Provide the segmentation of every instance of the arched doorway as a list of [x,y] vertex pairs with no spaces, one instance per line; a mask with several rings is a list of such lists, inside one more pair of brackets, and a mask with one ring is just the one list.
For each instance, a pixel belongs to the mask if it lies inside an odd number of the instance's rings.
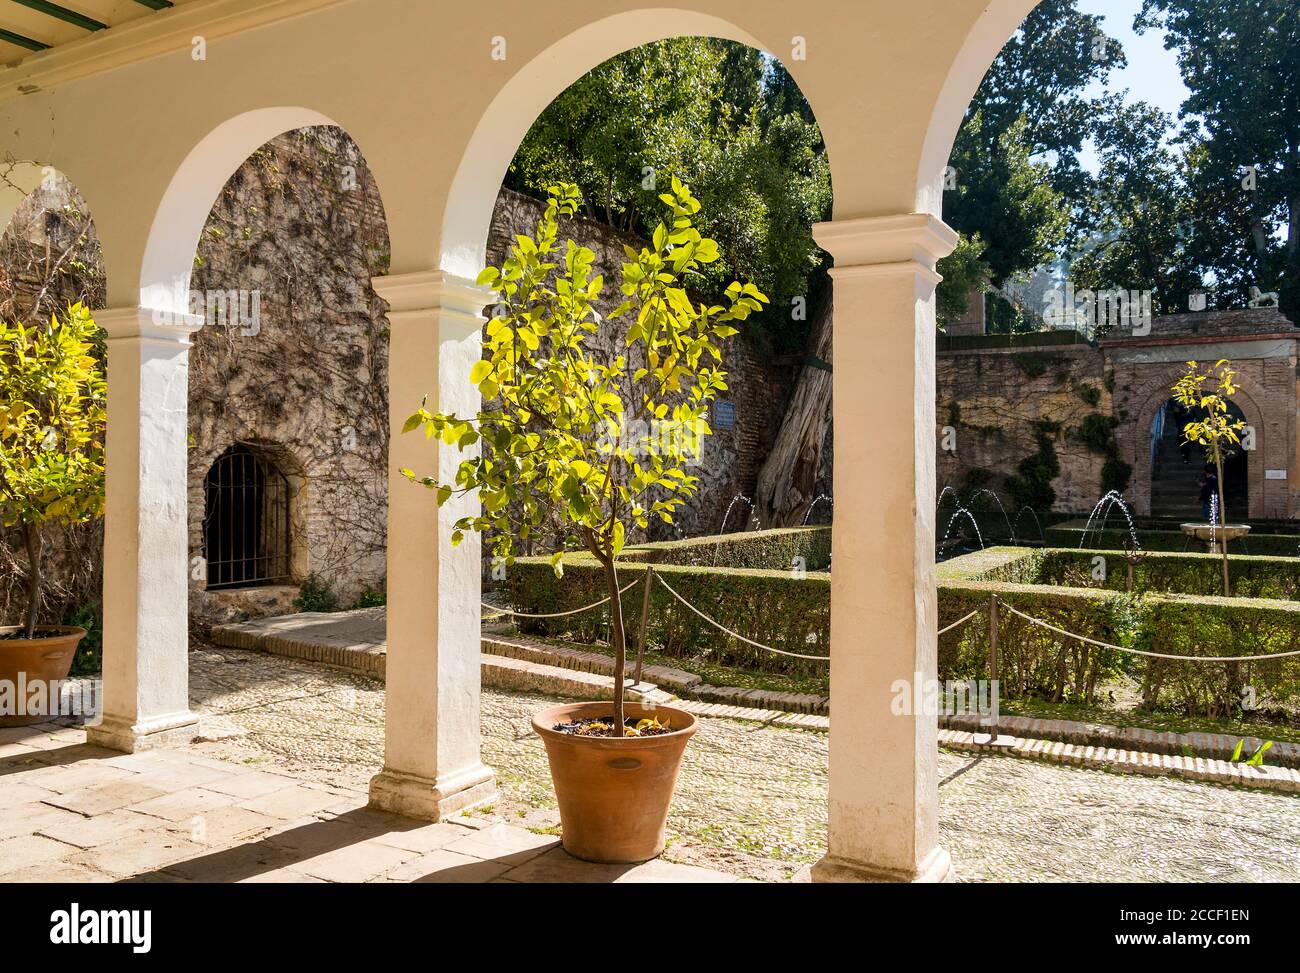
[[[1207,465],[1213,463],[1213,453],[1205,447],[1186,441],[1183,431],[1187,423],[1204,419],[1203,410],[1188,409],[1171,398],[1157,410],[1150,425],[1151,515],[1159,517],[1199,517],[1201,513],[1200,489]],[[1248,463],[1245,450],[1238,445],[1224,451],[1224,488],[1226,511],[1224,515],[1244,519],[1248,514],[1249,482]],[[1245,423],[1246,418],[1239,406],[1229,402],[1229,413],[1234,420]]]
[[209,590],[269,585],[290,580],[291,544],[290,494],[288,481],[266,451],[249,444],[238,443],[225,451],[212,465],[206,474],[204,487],[205,507],[203,526],[203,547]]

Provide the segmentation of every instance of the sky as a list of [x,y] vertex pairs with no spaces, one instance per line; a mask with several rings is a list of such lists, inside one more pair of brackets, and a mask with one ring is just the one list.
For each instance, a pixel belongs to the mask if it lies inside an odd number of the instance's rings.
[[[1119,40],[1128,58],[1128,67],[1112,72],[1105,87],[1097,83],[1086,94],[1093,96],[1105,90],[1128,91],[1128,100],[1149,102],[1176,119],[1178,110],[1188,92],[1182,81],[1175,52],[1164,49],[1164,34],[1157,30],[1149,30],[1140,36],[1133,31],[1133,21],[1141,6],[1141,0],[1079,0],[1078,8],[1085,13],[1104,16],[1103,28],[1108,35]],[[1079,161],[1088,171],[1096,172],[1098,159],[1090,146],[1086,146]]]

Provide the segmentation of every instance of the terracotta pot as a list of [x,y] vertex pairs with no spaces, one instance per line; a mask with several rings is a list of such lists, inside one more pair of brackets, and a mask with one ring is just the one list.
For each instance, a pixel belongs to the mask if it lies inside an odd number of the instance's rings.
[[603,701],[571,704],[549,708],[533,715],[533,727],[545,743],[560,810],[564,850],[578,859],[604,863],[639,863],[656,857],[664,850],[666,821],[684,749],[697,728],[695,716],[669,706],[650,707],[626,702],[624,715],[630,718],[657,717],[668,720],[674,732],[649,737],[582,737],[555,731],[553,726],[585,718],[612,717],[612,703]]
[[[57,635],[27,639],[0,638],[0,681],[7,681],[17,694],[22,672],[26,685],[38,681],[51,682],[67,678],[79,643],[87,631],[81,628],[64,626],[38,626],[37,631],[58,632]],[[50,715],[0,715],[0,727],[24,726],[49,721]],[[23,626],[0,626],[0,635],[6,636],[23,630]]]

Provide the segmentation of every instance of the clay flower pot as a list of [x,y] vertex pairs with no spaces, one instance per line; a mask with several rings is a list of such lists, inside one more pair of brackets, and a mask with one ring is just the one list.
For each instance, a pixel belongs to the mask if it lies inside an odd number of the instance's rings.
[[588,718],[611,717],[612,703],[604,701],[569,704],[549,708],[533,715],[533,727],[545,743],[561,816],[563,847],[570,854],[583,860],[605,863],[640,863],[658,856],[664,850],[666,821],[684,750],[698,723],[693,715],[666,705],[649,707],[629,702],[624,705],[626,718],[656,717],[668,720],[673,732],[654,736],[614,738],[578,736],[553,730],[555,725]]
[[[18,702],[17,695],[22,684],[28,685],[40,681],[48,684],[67,678],[79,643],[87,632],[82,628],[63,626],[38,626],[37,632],[58,633],[32,639],[0,637],[0,680],[13,688],[15,708]],[[43,714],[25,715],[0,712],[0,727],[24,726],[48,721],[52,716]],[[23,626],[0,626],[0,636],[8,636],[23,630]]]

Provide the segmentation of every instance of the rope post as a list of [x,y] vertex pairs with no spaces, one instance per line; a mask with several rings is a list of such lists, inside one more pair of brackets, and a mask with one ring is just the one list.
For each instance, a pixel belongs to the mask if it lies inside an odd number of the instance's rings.
[[654,579],[654,570],[652,565],[647,565],[645,573],[643,602],[639,628],[637,652],[635,671],[635,684],[640,685],[642,681],[642,675],[643,663],[647,639],[648,619],[651,603],[652,586]]
[[[999,599],[997,594],[991,594],[989,604],[989,667],[990,689],[989,700],[993,699],[994,687],[998,685],[999,677]],[[994,746],[999,746],[999,722],[997,708],[995,707],[988,727],[989,733],[989,745]]]

